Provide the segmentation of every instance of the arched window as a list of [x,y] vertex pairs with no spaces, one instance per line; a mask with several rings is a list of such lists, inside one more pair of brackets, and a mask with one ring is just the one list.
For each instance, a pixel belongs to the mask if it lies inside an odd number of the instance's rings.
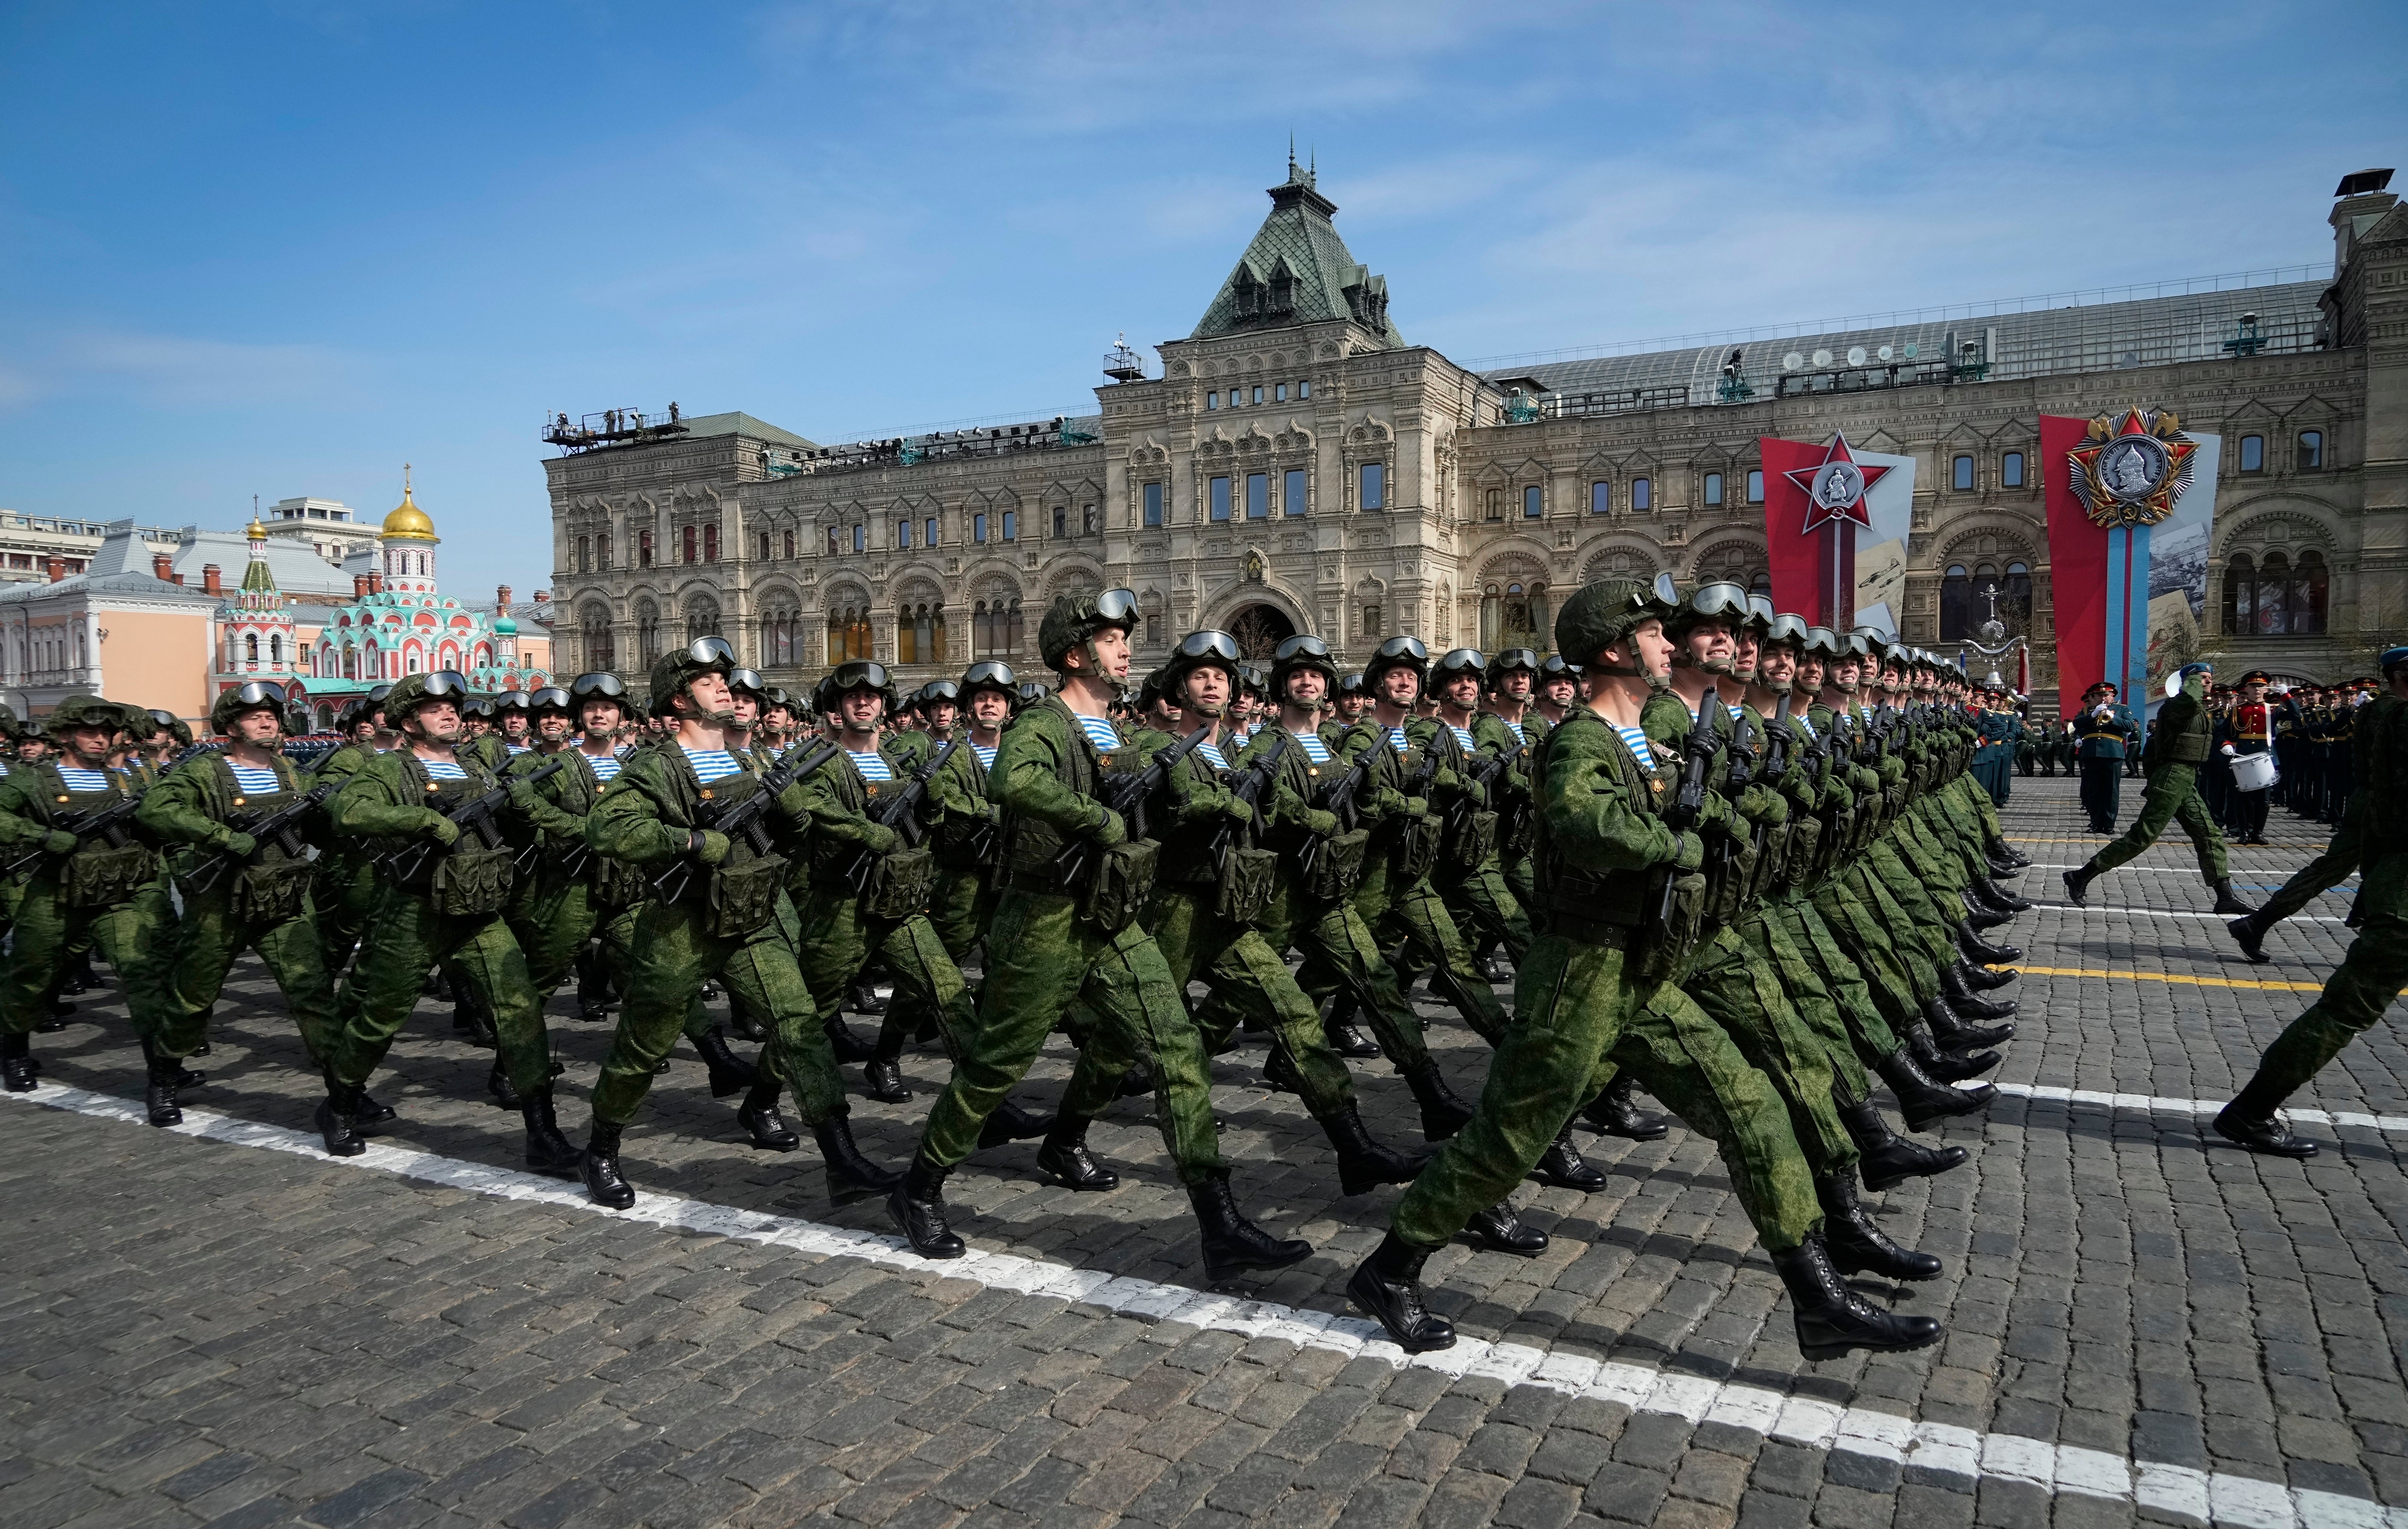
[[591,671],[614,669],[616,663],[613,636],[608,612],[596,606],[586,609],[581,615],[580,629],[584,666]]
[[580,536],[576,539],[575,570],[581,573],[591,571],[591,541],[589,537]]
[[1492,488],[1485,492],[1485,520],[1489,522],[1501,522],[1505,492],[1500,488]]
[[786,560],[791,561],[795,559],[796,554],[796,534],[791,528],[783,532],[783,555]]
[[2258,473],[2264,470],[2264,436],[2252,434],[2241,437],[2239,451],[2239,471],[2245,473]]
[[598,571],[607,572],[611,568],[611,536],[607,531],[596,534],[595,540],[596,566]]
[[827,626],[826,661],[830,666],[858,659],[866,660],[871,657],[872,641],[867,609],[865,606],[850,605],[831,607]]
[[2011,562],[2006,568],[1998,606],[1999,617],[2010,636],[2028,633],[2031,606],[2031,582],[2028,565],[2020,562]]
[[690,643],[707,636],[721,636],[721,613],[717,604],[704,600],[689,607],[686,622],[686,640]]
[[638,605],[637,616],[638,663],[647,669],[659,658],[661,650],[661,636],[658,610],[650,601]]
[[2000,482],[2003,488],[2019,488],[2024,487],[2025,457],[2022,451],[2008,451],[2002,456]]
[[282,641],[280,635],[271,635],[269,644],[269,658],[272,664],[281,665],[284,657]]
[[244,640],[245,659],[247,663],[256,665],[260,656],[258,637],[256,634],[246,635]]
[[696,527],[690,524],[681,528],[681,561],[688,565],[696,563]]
[[1963,640],[1971,635],[1969,571],[1964,564],[1956,564],[1946,567],[1941,591],[1939,637],[1942,642]]
[[2297,468],[2302,472],[2321,470],[2324,464],[2324,438],[2320,430],[2301,431],[2298,437]]
[[2293,574],[2289,630],[2292,635],[2322,635],[2327,629],[2327,610],[2329,593],[2329,571],[2321,553],[2312,550],[2300,553]]
[[2253,632],[2260,636],[2286,635],[2289,629],[2291,564],[2287,556],[2280,551],[2268,551],[2258,564]]
[[1760,570],[1750,578],[1748,586],[1750,593],[1770,595],[1772,591],[1772,583],[1769,570]]
[[766,666],[788,666],[808,661],[799,611],[784,597],[774,598],[762,616],[759,646],[760,661]]
[[973,657],[1010,659],[1017,655],[1024,634],[1024,621],[1020,598],[998,598],[976,602],[973,612]]
[[896,620],[896,657],[898,664],[941,664],[945,661],[944,619],[940,603],[927,602],[904,607],[898,609]]
[[638,567],[648,568],[653,565],[654,551],[653,532],[647,528],[638,532]]

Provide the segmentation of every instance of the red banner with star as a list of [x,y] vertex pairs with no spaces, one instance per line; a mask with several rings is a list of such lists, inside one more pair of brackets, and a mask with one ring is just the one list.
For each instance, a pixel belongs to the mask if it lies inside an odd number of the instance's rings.
[[1843,634],[1856,623],[1857,583],[1856,562],[1859,531],[1871,525],[1865,494],[1894,468],[1858,461],[1843,436],[1826,443],[1802,443],[1769,437],[1758,438],[1765,490],[1765,520],[1773,603],[1778,610],[1798,613],[1808,622]]
[[[2070,455],[2085,440],[2089,420],[2042,415],[2039,422],[2047,532],[2049,589],[2053,615],[2059,716],[2071,718],[2080,711],[2085,693],[2106,675],[2108,530],[2091,520],[2072,483]],[[2138,708],[2145,700],[2118,696]]]

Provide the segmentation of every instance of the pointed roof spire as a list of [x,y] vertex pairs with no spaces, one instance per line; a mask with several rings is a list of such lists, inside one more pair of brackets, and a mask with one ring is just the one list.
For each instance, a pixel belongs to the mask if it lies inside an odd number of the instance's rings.
[[1350,321],[1377,336],[1387,348],[1402,348],[1406,343],[1388,318],[1385,281],[1354,260],[1331,221],[1337,206],[1317,190],[1313,168],[1298,169],[1290,150],[1288,180],[1268,191],[1273,207],[1189,338],[1193,339],[1332,320]]

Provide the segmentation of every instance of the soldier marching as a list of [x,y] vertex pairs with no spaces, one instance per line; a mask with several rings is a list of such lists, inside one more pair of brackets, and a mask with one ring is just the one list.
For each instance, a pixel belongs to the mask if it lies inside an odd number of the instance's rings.
[[[1662,1136],[1640,1093],[1715,1144],[1784,1287],[1807,1357],[1929,1346],[1941,1326],[1867,1298],[1846,1276],[1929,1280],[1942,1262],[1884,1233],[1868,1198],[1969,1159],[1917,1134],[1982,1110],[2015,1012],[1998,929],[2030,905],[2003,884],[2028,865],[1999,827],[2014,773],[2077,773],[2091,828],[2112,833],[2142,723],[2109,685],[2094,686],[2068,724],[2025,722],[2014,698],[1876,630],[1813,627],[1727,583],[1682,592],[1668,579],[1589,585],[1558,609],[1553,655],[1383,642],[1353,675],[1312,636],[1250,664],[1228,633],[1197,631],[1132,686],[1127,591],[1056,600],[1039,630],[1048,684],[990,660],[905,697],[877,662],[840,664],[808,699],[769,687],[710,636],[659,661],[639,703],[618,674],[494,699],[449,672],[410,676],[357,702],[313,771],[285,755],[283,692],[256,682],[220,697],[205,749],[177,750],[173,721],[79,695],[16,740],[0,782],[0,902],[13,952],[0,993],[0,1083],[28,1091],[74,950],[93,945],[116,972],[144,1058],[147,1118],[176,1124],[227,972],[246,949],[267,965],[325,1088],[314,1124],[337,1156],[399,1124],[367,1089],[434,972],[453,984],[470,1037],[493,1048],[488,1093],[522,1119],[524,1162],[617,1208],[635,1203],[623,1142],[681,1039],[703,1059],[713,1097],[738,1099],[729,1135],[773,1153],[815,1145],[831,1201],[879,1200],[917,1252],[942,1261],[968,1250],[946,1180],[973,1151],[1025,1140],[1034,1170],[1074,1193],[1109,1193],[1123,1176],[1087,1145],[1087,1125],[1121,1096],[1149,1095],[1214,1282],[1299,1263],[1313,1248],[1264,1227],[1260,1185],[1222,1150],[1210,1059],[1249,1032],[1268,1040],[1267,1080],[1303,1101],[1350,1195],[1398,1184],[1386,1238],[1349,1280],[1350,1295],[1409,1350],[1454,1341],[1419,1283],[1427,1254],[1456,1236],[1526,1257],[1550,1240],[1513,1214],[1519,1182],[1601,1188],[1579,1136]],[[2141,822],[2065,880],[2072,896],[2180,822],[2237,939],[2256,956],[2272,923],[2355,871],[2367,879],[2371,918],[2344,967],[2217,1124],[2253,1150],[2305,1154],[2274,1110],[2408,984],[2394,941],[2389,780],[2408,735],[2408,649],[2392,651],[2372,702],[2353,689],[2277,691],[2255,672],[2219,710],[2203,664],[2158,712]],[[2234,896],[2200,773],[2262,753],[2279,767],[2228,825],[2261,843],[2266,807],[2345,817],[2329,853],[2258,913]],[[950,1067],[907,1162],[876,1163],[852,1138],[849,1094],[911,1103],[899,1061],[914,1040],[938,1045]],[[614,1029],[578,1135],[563,1127],[545,1005],[574,979],[573,1015]],[[1380,1140],[1361,1116],[1356,1078],[1384,1066],[1412,1091],[1421,1142]],[[1408,993],[1419,976],[1487,1046],[1473,1066],[1442,1063]],[[1014,1095],[1055,1030],[1077,1049],[1073,1075],[1051,1114]],[[845,1025],[873,972],[895,989],[873,1040]],[[720,991],[758,1055],[739,1056],[706,1005]]]

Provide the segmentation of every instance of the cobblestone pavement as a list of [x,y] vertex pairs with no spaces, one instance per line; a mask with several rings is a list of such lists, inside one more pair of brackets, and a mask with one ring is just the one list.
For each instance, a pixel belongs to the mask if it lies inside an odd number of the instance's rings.
[[[428,1003],[376,1087],[404,1119],[370,1157],[338,1164],[317,1150],[297,1041],[260,968],[239,969],[182,1129],[140,1124],[138,1063],[114,997],[94,993],[64,1033],[36,1036],[45,1089],[1,1099],[0,1525],[511,1525],[1330,1522],[1733,1524],[2408,1523],[2378,1504],[2408,1504],[2408,1206],[2397,1155],[2408,1121],[2400,1037],[2378,1029],[2301,1097],[2329,1150],[2308,1165],[2252,1158],[2209,1136],[2205,1119],[2341,956],[2347,889],[2273,936],[2274,965],[2248,966],[2214,920],[2185,843],[2155,850],[2066,908],[2055,873],[2090,852],[2069,779],[2017,779],[2009,831],[2038,864],[2017,885],[2044,905],[2003,932],[2026,949],[2022,1023],[1989,1115],[1943,1128],[1972,1163],[1878,1197],[1885,1226],[1949,1264],[1931,1286],[1858,1288],[1948,1323],[1945,1344],[1919,1353],[1808,1365],[1794,1348],[1785,1304],[1706,1143],[1682,1129],[1652,1146],[1583,1138],[1611,1180],[1595,1195],[1527,1185],[1524,1215],[1556,1236],[1534,1262],[1454,1247],[1430,1261],[1436,1300],[1467,1336],[1454,1351],[1409,1362],[1346,1307],[1342,1280],[1378,1238],[1396,1191],[1340,1197],[1331,1152],[1292,1097],[1267,1092],[1252,1043],[1218,1060],[1216,1094],[1242,1205],[1317,1254],[1281,1275],[1207,1293],[1186,1208],[1143,1101],[1125,1101],[1091,1139],[1125,1175],[1118,1193],[1078,1196],[1039,1183],[1027,1144],[979,1152],[951,1181],[972,1258],[935,1267],[900,1251],[874,1204],[831,1210],[815,1156],[753,1152],[685,1052],[626,1141],[639,1207],[617,1217],[519,1167],[517,1120],[480,1102],[486,1064]],[[906,1059],[919,1100],[853,1106],[866,1150],[899,1166],[943,1065],[928,1050]],[[2263,895],[2325,833],[2277,811],[2272,847],[2234,850],[2235,881]],[[608,1031],[565,1018],[563,1113],[575,1136]],[[1357,1070],[1373,1131],[1413,1140],[1411,1099],[1384,1063]],[[1472,1093],[1485,1052],[1468,1030],[1426,1009],[1460,1089]],[[1025,1092],[1049,1106],[1068,1071],[1058,1041]]]

